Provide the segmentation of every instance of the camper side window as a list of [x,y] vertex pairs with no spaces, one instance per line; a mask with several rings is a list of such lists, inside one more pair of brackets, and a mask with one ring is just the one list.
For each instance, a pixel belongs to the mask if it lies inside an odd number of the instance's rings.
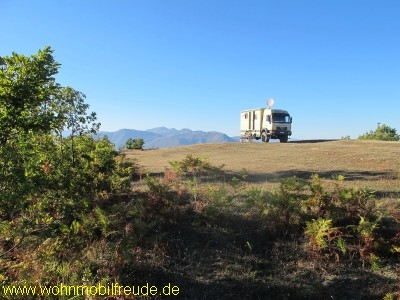
[[244,113],[246,114],[244,115],[245,119],[248,119],[248,113]]

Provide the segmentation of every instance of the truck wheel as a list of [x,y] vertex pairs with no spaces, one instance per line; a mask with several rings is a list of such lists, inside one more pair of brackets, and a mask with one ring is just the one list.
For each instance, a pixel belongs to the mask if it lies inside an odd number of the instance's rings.
[[262,142],[267,142],[265,143],[269,142],[269,139],[265,131],[263,133],[262,131],[261,138]]
[[283,143],[287,143],[288,141],[288,136],[283,136],[281,137],[280,138],[280,142]]

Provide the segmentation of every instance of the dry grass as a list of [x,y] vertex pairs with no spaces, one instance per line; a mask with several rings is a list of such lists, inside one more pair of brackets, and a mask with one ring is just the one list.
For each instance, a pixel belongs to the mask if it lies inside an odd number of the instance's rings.
[[400,144],[396,142],[362,141],[329,141],[327,142],[313,142],[307,143],[293,142],[285,144],[277,143],[264,144],[260,143],[240,143],[206,144],[142,151],[127,151],[127,158],[136,159],[141,168],[143,173],[159,173],[164,172],[166,168],[170,168],[170,161],[179,161],[183,159],[189,154],[206,157],[211,164],[217,166],[224,165],[224,170],[230,172],[237,172],[245,168],[248,173],[250,182],[255,185],[261,185],[269,188],[277,184],[278,179],[294,176],[309,178],[311,174],[318,173],[321,177],[329,179],[333,175],[344,175],[346,179],[345,184],[351,187],[365,187],[377,191],[377,198],[400,199]]
[[[167,233],[168,257],[163,275],[167,276],[182,288],[182,299],[382,299],[385,294],[398,291],[399,265],[398,258],[388,262],[378,271],[374,272],[367,268],[360,267],[355,260],[348,263],[327,265],[305,255],[303,235],[286,236],[283,240],[268,229],[268,221],[240,211],[240,205],[229,205],[220,211],[208,211],[197,208],[194,200],[192,209],[181,208],[173,212],[174,224]],[[279,184],[280,179],[296,176],[309,179],[312,174],[318,174],[329,186],[332,175],[344,175],[346,179],[340,184],[345,187],[358,187],[376,190],[376,198],[392,215],[397,214],[398,221],[400,213],[400,142],[354,141],[320,141],[307,143],[303,142],[282,144],[242,143],[206,144],[154,150],[138,151],[131,150],[126,152],[128,159],[134,159],[141,168],[142,173],[160,174],[170,167],[170,161],[182,161],[190,154],[194,157],[205,157],[212,166],[223,166],[226,172],[236,174],[246,168],[248,178],[246,188],[256,187],[268,191]],[[133,183],[135,189],[146,188],[143,179]],[[216,182],[217,187],[222,182]]]

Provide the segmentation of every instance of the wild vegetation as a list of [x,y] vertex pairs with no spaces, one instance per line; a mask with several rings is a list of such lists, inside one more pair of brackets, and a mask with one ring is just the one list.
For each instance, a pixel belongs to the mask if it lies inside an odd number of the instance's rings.
[[399,141],[400,139],[400,135],[398,134],[396,129],[384,124],[377,123],[377,127],[374,131],[370,130],[369,132],[363,133],[365,134],[359,136],[359,139],[364,140],[372,140],[391,141]]
[[[174,214],[178,217],[166,238],[169,249],[167,266],[184,277],[175,279],[182,287],[187,285],[187,299],[228,299],[238,295],[245,299],[396,299],[399,295],[399,211],[400,182],[398,167],[400,150],[397,143],[356,141],[337,141],[332,142],[273,144],[267,146],[255,143],[206,145],[153,150],[140,152],[130,151],[126,152],[128,159],[135,159],[144,174],[152,172],[157,180],[158,194],[171,193],[171,189],[184,200],[179,206],[184,210],[175,209]],[[148,191],[148,186],[139,180],[132,186],[137,190]],[[196,290],[193,285],[201,287]]]
[[129,138],[125,143],[124,147],[122,148],[129,149],[142,150],[144,145],[144,140],[141,138],[135,139]]
[[[106,138],[95,140],[90,135],[97,131],[96,114],[86,112],[89,107],[84,101],[86,96],[70,87],[63,87],[54,80],[60,65],[54,60],[51,49],[47,47],[30,57],[14,53],[1,59],[0,88],[0,280],[1,286],[15,285],[38,286],[60,282],[71,283],[79,283],[98,274],[89,257],[93,246],[105,241],[104,237],[108,235],[108,222],[101,206],[115,195],[121,196],[130,192],[130,184],[133,171],[133,163],[126,162],[123,157]],[[62,135],[66,129],[71,133],[67,136]]]
[[[343,141],[339,143],[266,145],[248,143],[222,144],[142,151],[117,151],[107,138],[96,140],[91,136],[99,127],[95,113],[89,113],[84,94],[55,82],[59,65],[54,59],[50,47],[28,57],[14,53],[1,59],[0,86],[0,296],[5,299],[86,299],[86,295],[5,295],[4,287],[21,286],[107,286],[117,283],[124,286],[172,286],[180,288],[176,299],[394,299],[399,296],[399,266],[400,236],[398,148],[391,143]],[[163,298],[160,294],[140,298]]]

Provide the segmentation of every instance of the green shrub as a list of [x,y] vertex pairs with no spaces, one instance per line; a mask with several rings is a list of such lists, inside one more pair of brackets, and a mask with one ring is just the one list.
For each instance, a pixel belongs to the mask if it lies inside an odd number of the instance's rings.
[[[55,62],[50,48],[47,47],[31,57],[15,54],[4,58],[0,70],[1,107],[6,107],[3,111],[4,118],[0,118],[0,237],[1,282],[5,284],[17,284],[30,285],[55,283],[80,284],[83,279],[85,271],[91,269],[91,263],[81,258],[93,244],[106,244],[111,241],[112,226],[109,215],[103,208],[112,197],[118,199],[130,192],[130,182],[132,175],[133,164],[124,160],[107,137],[96,141],[92,136],[99,128],[95,113],[87,113],[89,105],[85,103],[85,95],[68,87],[63,87],[57,83],[54,76],[58,71],[59,64]],[[71,132],[67,137],[61,134],[67,129]]]
[[292,230],[289,228],[298,229],[304,222],[304,207],[306,196],[304,193],[306,191],[308,182],[296,177],[281,180],[280,186],[269,193],[266,196],[264,207],[262,212],[272,227],[279,228],[278,230],[283,234],[288,234],[287,230]]
[[396,129],[389,126],[385,124],[382,124],[378,123],[376,130],[367,132],[362,135],[359,136],[358,139],[363,140],[372,140],[391,141],[399,141],[400,137],[400,135],[398,134]]
[[205,157],[195,157],[189,153],[182,161],[173,161],[169,162],[173,170],[178,176],[191,177],[197,177],[197,179],[213,179],[217,178],[223,174],[223,165],[218,167],[213,166],[209,163]]

